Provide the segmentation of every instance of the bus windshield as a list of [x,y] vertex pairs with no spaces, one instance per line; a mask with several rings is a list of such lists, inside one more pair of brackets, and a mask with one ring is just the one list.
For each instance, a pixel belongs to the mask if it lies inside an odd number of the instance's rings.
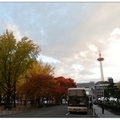
[[86,91],[84,90],[69,90],[68,92],[68,96],[86,96]]
[[68,106],[81,106],[86,107],[87,105],[86,97],[80,97],[76,96],[78,97],[69,97],[68,102]]

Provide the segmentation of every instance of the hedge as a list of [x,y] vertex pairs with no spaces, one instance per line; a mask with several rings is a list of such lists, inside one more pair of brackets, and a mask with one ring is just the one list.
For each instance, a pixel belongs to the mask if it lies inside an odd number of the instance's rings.
[[[103,103],[104,107],[104,108],[113,110],[114,111],[119,112],[120,114],[120,105],[115,105]],[[100,107],[102,104],[99,104]]]

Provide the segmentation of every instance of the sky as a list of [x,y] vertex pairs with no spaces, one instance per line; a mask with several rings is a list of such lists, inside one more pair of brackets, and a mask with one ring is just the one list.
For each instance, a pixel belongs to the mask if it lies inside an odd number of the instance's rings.
[[115,83],[120,81],[120,2],[0,2],[0,34],[4,33],[6,29],[13,31],[13,32],[18,41],[24,36],[26,36],[34,42],[40,46],[41,50],[38,60],[42,60],[44,63],[48,63],[55,68],[54,73],[55,77],[63,76],[66,78],[70,78],[74,79],[78,83],[84,83],[93,81],[96,82],[101,80],[100,69],[100,63],[96,60],[99,56],[99,51],[101,51],[101,54],[104,59],[102,63],[103,66],[104,80],[108,80],[108,77],[112,77]]

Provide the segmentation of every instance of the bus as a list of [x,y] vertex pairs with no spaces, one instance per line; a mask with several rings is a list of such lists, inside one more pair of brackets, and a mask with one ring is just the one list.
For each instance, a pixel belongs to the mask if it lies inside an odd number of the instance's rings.
[[88,97],[86,94],[86,90],[83,88],[68,88],[68,112],[72,113],[73,112],[79,112],[86,113],[87,115],[88,107],[88,100],[89,102]]

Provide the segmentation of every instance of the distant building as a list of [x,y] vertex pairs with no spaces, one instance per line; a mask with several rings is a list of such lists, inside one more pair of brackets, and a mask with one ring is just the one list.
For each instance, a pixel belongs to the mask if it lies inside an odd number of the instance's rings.
[[107,81],[99,81],[94,84],[94,89],[96,98],[98,99],[102,97],[104,97],[104,91],[111,83],[115,83],[114,82],[112,77],[108,77]]
[[95,95],[96,99],[103,97],[104,97],[104,88],[105,90],[110,83],[108,82],[110,81],[100,81],[96,83],[95,82],[94,87]]
[[88,96],[90,101],[92,101],[92,96],[94,96],[93,93],[94,82],[90,82],[88,83],[79,83],[78,82],[77,87],[81,88],[85,88],[86,92],[86,93]]
[[102,97],[104,97],[104,90],[112,83],[114,83],[114,86],[120,86],[120,82],[116,83],[115,84],[112,77],[108,77],[107,81],[99,81],[95,83],[94,82],[84,83],[77,83],[77,87],[82,87],[86,89],[88,95],[91,96],[93,95],[93,98],[98,99]]
[[93,88],[94,84],[94,82],[91,82],[87,83],[78,83],[77,86],[78,87],[91,88]]
[[113,78],[112,77],[108,77],[108,81],[109,83],[113,83]]

